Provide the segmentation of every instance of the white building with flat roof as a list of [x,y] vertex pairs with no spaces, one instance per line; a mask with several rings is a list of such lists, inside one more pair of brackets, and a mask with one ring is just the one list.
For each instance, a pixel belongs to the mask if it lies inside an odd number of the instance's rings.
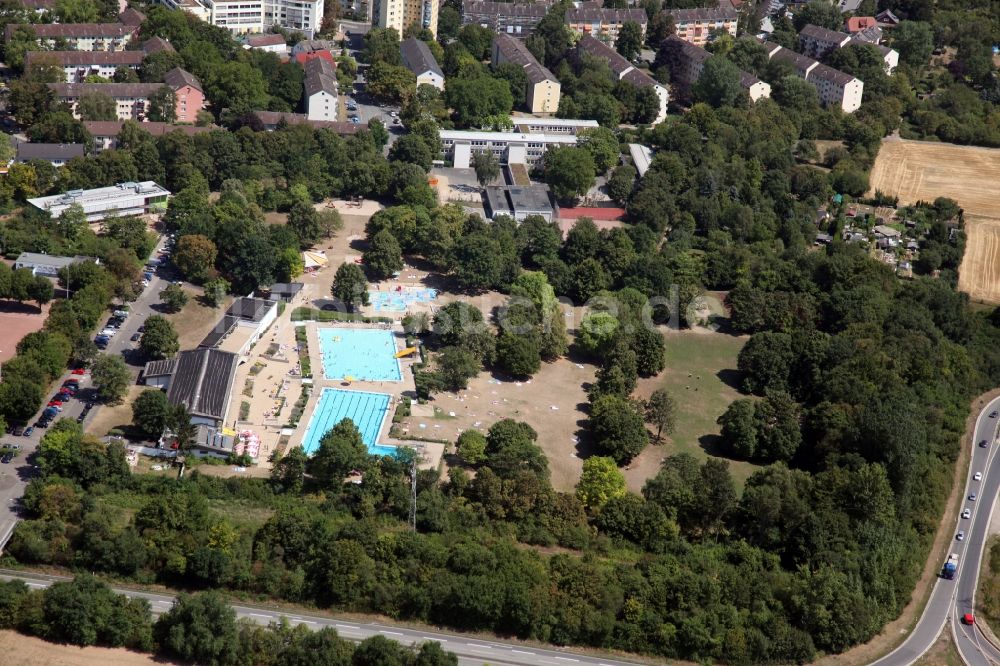
[[235,34],[262,33],[276,25],[287,29],[301,32],[310,38],[320,31],[324,13],[324,0],[158,0],[162,4],[171,9],[180,9],[192,14],[212,25],[224,28]]
[[492,152],[500,164],[524,164],[532,167],[539,162],[550,147],[564,145],[569,147],[577,144],[577,136],[570,134],[554,134],[474,131],[441,130],[439,134],[444,158],[453,162],[454,168],[470,168],[473,153]]
[[552,118],[544,118],[517,116],[512,116],[511,120],[515,128],[524,133],[559,134],[567,134],[578,135],[582,130],[595,129],[600,126],[596,120]]
[[83,209],[89,222],[99,221],[110,215],[133,215],[164,211],[166,207],[170,192],[153,181],[129,182],[103,188],[71,190],[57,195],[28,199],[28,203],[43,211],[48,212],[52,218],[59,218],[72,204],[79,204]]

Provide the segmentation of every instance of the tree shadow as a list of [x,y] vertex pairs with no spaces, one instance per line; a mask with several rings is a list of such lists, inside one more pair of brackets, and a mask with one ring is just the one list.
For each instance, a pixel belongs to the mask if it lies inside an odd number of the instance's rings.
[[0,300],[0,314],[30,314],[35,315],[42,312],[42,308],[25,302],[20,302],[8,300]]
[[724,384],[738,391],[742,391],[741,386],[743,376],[741,372],[735,369],[723,369],[716,373],[716,375]]
[[721,435],[711,434],[699,436],[699,446],[709,455],[715,457],[726,458],[725,452],[722,449],[722,439]]
[[[577,419],[576,423],[577,429],[574,434],[576,441],[574,449],[577,457],[584,460],[592,456],[600,454],[589,428],[590,421],[589,416]],[[590,404],[582,402],[575,406],[577,411],[589,415]]]

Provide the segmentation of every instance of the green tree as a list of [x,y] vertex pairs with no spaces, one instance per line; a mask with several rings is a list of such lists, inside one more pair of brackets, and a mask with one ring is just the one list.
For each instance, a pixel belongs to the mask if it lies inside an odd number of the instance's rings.
[[171,417],[171,409],[165,393],[157,389],[147,389],[140,394],[132,404],[133,422],[149,439],[156,439],[163,431]]
[[892,31],[892,45],[899,53],[900,61],[915,67],[921,67],[928,64],[934,48],[934,36],[932,26],[928,23],[921,21],[915,21],[903,20]]
[[481,151],[473,154],[472,159],[472,165],[475,171],[477,180],[481,187],[485,187],[495,181],[500,176],[500,166],[494,154],[490,151]]
[[618,334],[620,323],[616,317],[608,312],[597,311],[586,314],[583,319],[577,334],[577,343],[582,351],[591,357],[603,358],[613,343],[620,340]]
[[728,106],[733,106],[742,92],[741,79],[741,72],[730,60],[720,55],[714,55],[704,63],[701,74],[692,89],[695,100],[707,102],[715,107]]
[[159,294],[160,299],[166,311],[170,313],[175,313],[180,311],[186,304],[188,300],[188,295],[178,284],[170,284],[163,290]]
[[149,96],[149,103],[147,117],[148,121],[172,123],[176,121],[176,107],[177,103],[175,91],[168,86],[163,85]]
[[300,201],[294,203],[288,214],[288,225],[295,233],[299,240],[300,249],[306,249],[316,244],[323,236],[320,220],[320,215],[309,201]]
[[625,21],[620,27],[618,36],[615,43],[615,47],[618,53],[627,60],[632,61],[639,55],[642,47],[643,34],[641,26],[636,21]]
[[212,307],[218,307],[223,303],[231,285],[224,278],[216,278],[207,282],[204,287],[204,297],[207,303]]
[[537,344],[531,335],[520,334],[505,332],[499,336],[496,347],[497,365],[506,372],[515,377],[529,377],[539,370],[541,363],[541,355]]
[[360,305],[369,305],[368,284],[360,267],[355,264],[345,262],[340,266],[335,274],[331,290],[333,297],[344,303],[350,310]]
[[306,467],[308,463],[308,457],[299,446],[290,450],[273,463],[270,478],[272,485],[279,491],[297,495],[303,487]]
[[513,104],[513,98],[506,82],[487,76],[470,78],[449,78],[446,83],[445,97],[447,105],[453,109],[455,122],[461,127],[485,127],[490,119],[500,116],[509,117]]
[[218,666],[235,663],[239,647],[235,613],[221,596],[213,592],[206,592],[196,595],[180,594],[170,609],[157,620],[153,627],[153,634],[156,642],[167,655],[191,662],[213,666]]
[[732,402],[725,412],[718,418],[718,422],[721,427],[721,439],[722,447],[729,455],[742,459],[753,459],[757,453],[757,429],[755,421],[755,409],[753,400],[743,399]]
[[367,80],[366,91],[380,101],[396,104],[401,103],[414,89],[416,85],[415,75],[407,68],[400,65],[396,65],[385,62],[378,62],[371,67],[366,76]]
[[128,392],[128,388],[133,380],[130,372],[124,361],[118,356],[102,354],[96,359],[91,370],[91,378],[97,389],[98,396],[107,403],[112,405],[119,404]]
[[646,401],[644,413],[646,421],[656,427],[656,433],[655,437],[659,442],[664,432],[669,435],[674,431],[676,424],[676,403],[673,397],[667,389],[657,389],[651,394],[650,398]]
[[481,432],[469,429],[462,432],[456,443],[456,449],[461,458],[471,465],[476,465],[486,460],[486,451],[487,441],[485,436]]
[[590,511],[598,511],[610,500],[624,496],[627,492],[625,478],[612,458],[599,456],[593,456],[584,460],[582,475],[576,487],[576,496]]
[[207,279],[212,273],[218,253],[215,243],[206,236],[200,234],[182,235],[177,243],[177,247],[173,257],[173,262],[189,281],[196,282],[201,282]]
[[336,489],[342,485],[345,477],[353,470],[363,470],[367,467],[368,451],[355,424],[346,417],[320,438],[318,449],[307,464],[306,469],[322,486]]
[[796,31],[801,31],[808,23],[832,30],[838,30],[842,27],[843,17],[837,5],[826,0],[812,0],[794,15],[794,26]]
[[620,464],[626,463],[641,453],[648,442],[649,437],[641,416],[633,403],[627,399],[617,395],[602,395],[591,403],[590,426],[597,448]]
[[177,333],[169,320],[159,315],[153,315],[144,320],[145,329],[140,339],[140,348],[146,356],[156,359],[170,358],[179,351],[179,343]]
[[619,142],[613,131],[605,127],[601,127],[593,129],[586,129],[581,132],[579,144],[591,154],[597,173],[603,174],[620,161],[620,147]]
[[583,195],[595,184],[596,168],[591,152],[582,147],[556,147],[548,150],[543,157],[543,165],[545,182],[550,186],[554,195],[563,202],[570,202]]
[[526,102],[526,94],[529,83],[527,75],[523,67],[517,64],[508,62],[493,67],[493,76],[507,83],[512,96],[513,105],[516,107],[523,107]]
[[368,247],[363,254],[363,260],[367,268],[376,279],[385,280],[403,269],[404,265],[401,248],[394,235],[384,228],[372,236]]
[[637,175],[636,169],[631,165],[621,165],[614,169],[607,183],[608,194],[614,201],[620,205],[625,205],[630,197],[635,186]]
[[97,92],[99,93],[85,93],[81,95],[77,103],[76,111],[82,120],[87,121],[108,121],[117,119],[117,106],[115,100],[106,94]]
[[441,350],[437,358],[438,373],[441,379],[442,386],[448,391],[457,391],[466,389],[468,385],[468,380],[476,376],[481,368],[480,360],[469,350],[459,347],[447,347]]

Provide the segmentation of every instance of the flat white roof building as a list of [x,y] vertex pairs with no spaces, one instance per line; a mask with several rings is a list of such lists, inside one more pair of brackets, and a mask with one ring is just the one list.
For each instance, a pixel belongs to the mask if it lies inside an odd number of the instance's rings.
[[28,199],[30,204],[41,210],[49,212],[52,218],[59,218],[70,205],[79,204],[86,214],[88,222],[99,221],[110,215],[130,215],[147,213],[165,209],[170,192],[153,181],[129,182],[107,187],[85,190],[71,190],[58,195]]
[[628,146],[630,154],[638,174],[640,178],[647,172],[652,162],[653,154],[650,148],[636,143],[630,143]]
[[515,128],[525,133],[535,133],[550,134],[563,133],[576,135],[581,131],[587,129],[595,129],[600,126],[598,122],[594,120],[552,118],[520,117],[512,116],[511,120]]
[[452,160],[454,168],[470,168],[472,154],[489,151],[493,153],[501,164],[522,164],[533,166],[539,162],[548,148],[558,145],[577,145],[577,136],[570,134],[554,134],[472,131],[442,130],[439,132],[444,158]]

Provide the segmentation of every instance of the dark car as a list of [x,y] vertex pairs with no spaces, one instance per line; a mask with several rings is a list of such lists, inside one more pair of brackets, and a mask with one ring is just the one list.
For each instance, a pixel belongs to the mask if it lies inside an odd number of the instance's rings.
[[984,448],[988,446],[988,441],[984,439],[980,441],[979,446]]
[[142,334],[137,332],[138,333],[134,333],[130,338],[130,341],[135,342],[139,340],[140,340]]
[[33,433],[34,429],[34,427],[30,426],[25,429],[25,430],[23,434],[25,436],[29,436]]
[[12,434],[16,436],[22,436],[24,432],[24,427],[22,426],[16,426],[13,430]]
[[7,452],[9,453],[4,454],[2,458],[0,458],[0,462],[6,464],[10,463],[13,459],[14,457],[13,453]]
[[141,333],[145,331],[145,327],[146,326],[142,325],[138,328],[138,332]]
[[87,416],[87,412],[83,412],[76,419],[77,423],[82,424]]

